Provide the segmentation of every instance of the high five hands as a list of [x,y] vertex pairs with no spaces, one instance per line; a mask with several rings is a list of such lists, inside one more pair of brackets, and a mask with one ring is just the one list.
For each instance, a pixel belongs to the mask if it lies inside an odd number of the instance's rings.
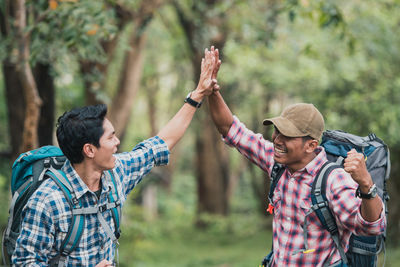
[[221,62],[219,59],[219,54],[218,49],[215,49],[214,46],[211,46],[211,49],[206,48],[204,53],[204,57],[201,62],[201,72],[199,81],[196,89],[190,97],[196,100],[196,101],[201,100],[204,96],[208,96],[219,90],[220,87],[217,83],[217,75]]
[[197,90],[202,96],[207,96],[213,93],[214,88],[217,83],[215,69],[218,68],[218,62],[216,57],[215,56],[215,50],[213,46],[212,46],[210,51],[206,48],[205,50],[204,57],[201,62],[201,72],[199,81],[196,92]]

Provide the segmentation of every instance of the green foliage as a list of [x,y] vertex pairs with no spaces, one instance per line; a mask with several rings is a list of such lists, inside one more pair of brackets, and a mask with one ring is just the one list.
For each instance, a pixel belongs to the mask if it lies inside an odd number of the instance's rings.
[[[306,100],[317,103],[327,115],[328,126],[331,118],[338,118],[334,122],[337,127],[365,135],[371,131],[376,133],[391,145],[398,145],[400,140],[397,134],[398,127],[391,122],[400,120],[400,110],[398,105],[400,98],[399,82],[397,76],[400,57],[397,48],[400,44],[400,40],[397,34],[397,26],[392,19],[399,10],[395,8],[377,4],[372,8],[361,5],[353,6],[349,4],[348,8],[357,13],[356,17],[348,20],[348,30],[357,40],[356,46],[358,50],[351,54],[346,53],[345,47],[337,43],[327,43],[319,47],[321,55],[324,55],[318,63],[321,69],[325,69],[327,79],[324,85],[308,84]],[[355,118],[358,123],[354,123]],[[304,58],[300,55],[299,59]],[[369,23],[374,20],[373,24]]]
[[[399,144],[398,127],[394,122],[399,120],[400,116],[398,104],[400,99],[398,84],[399,42],[397,27],[399,6],[394,3],[381,3],[370,1],[361,3],[350,1],[289,1],[286,6],[300,14],[293,22],[287,17],[287,13],[282,13],[276,18],[275,39],[268,47],[257,41],[260,28],[250,23],[246,29],[246,39],[239,43],[236,39],[229,39],[223,52],[224,58],[220,73],[220,80],[227,85],[226,93],[222,90],[224,96],[233,98],[234,110],[240,117],[251,118],[255,113],[262,121],[262,116],[269,116],[263,111],[265,106],[269,106],[275,115],[290,101],[306,101],[315,103],[324,113],[328,128],[338,128],[364,135],[371,131],[376,133],[392,146]],[[246,17],[243,24],[251,20],[244,4],[238,14]],[[343,26],[337,27],[319,28],[340,20]],[[251,17],[261,16],[262,8],[259,12]],[[274,108],[273,101],[281,102]],[[321,21],[318,26],[315,21]]]
[[113,10],[107,7],[105,1],[95,1],[81,0],[73,3],[65,2],[60,2],[54,10],[47,8],[44,11],[43,6],[40,2],[30,1],[31,8],[36,12],[44,14],[38,18],[38,22],[33,21],[28,28],[31,33],[31,59],[33,63],[37,60],[51,62],[58,60],[67,55],[72,51],[81,59],[97,60],[101,59],[102,49],[100,45],[100,41],[111,37],[116,31]]

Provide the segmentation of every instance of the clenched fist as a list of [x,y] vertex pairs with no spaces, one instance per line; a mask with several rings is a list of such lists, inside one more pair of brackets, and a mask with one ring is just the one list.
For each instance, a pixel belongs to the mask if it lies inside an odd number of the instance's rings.
[[356,182],[360,185],[360,189],[364,192],[368,192],[369,188],[373,185],[373,182],[371,177],[367,169],[364,156],[362,153],[358,153],[355,149],[352,149],[352,150],[348,152],[347,157],[344,162],[344,170],[350,174],[355,182]]

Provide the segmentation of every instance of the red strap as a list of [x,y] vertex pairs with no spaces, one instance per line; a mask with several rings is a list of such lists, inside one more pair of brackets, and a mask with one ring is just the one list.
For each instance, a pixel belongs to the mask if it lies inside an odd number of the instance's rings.
[[269,214],[273,214],[273,211],[274,207],[270,202],[267,209],[267,211]]

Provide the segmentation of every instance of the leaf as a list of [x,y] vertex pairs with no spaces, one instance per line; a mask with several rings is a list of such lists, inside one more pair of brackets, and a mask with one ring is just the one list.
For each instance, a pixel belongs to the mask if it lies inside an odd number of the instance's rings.
[[55,0],[49,0],[49,7],[51,10],[55,10],[58,6],[58,2]]

